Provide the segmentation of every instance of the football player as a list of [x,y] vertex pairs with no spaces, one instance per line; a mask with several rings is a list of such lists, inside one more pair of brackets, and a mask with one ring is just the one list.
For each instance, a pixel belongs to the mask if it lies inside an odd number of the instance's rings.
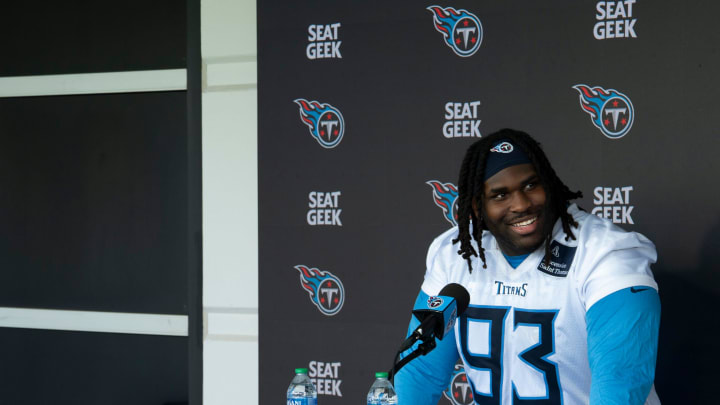
[[[470,292],[470,305],[456,323],[453,333],[438,342],[435,350],[408,363],[394,378],[400,404],[435,404],[448,383],[458,357],[462,360],[474,401],[478,404],[584,404],[599,405],[660,404],[653,386],[660,314],[660,302],[650,265],[656,261],[656,251],[652,242],[639,233],[625,231],[607,220],[591,215],[572,203],[581,193],[571,191],[558,177],[538,143],[527,134],[505,128],[470,145],[461,165],[458,188],[458,225],[436,238],[428,250],[425,277],[417,301],[421,302],[436,294],[448,283],[460,283]],[[413,317],[410,332],[419,324]]]

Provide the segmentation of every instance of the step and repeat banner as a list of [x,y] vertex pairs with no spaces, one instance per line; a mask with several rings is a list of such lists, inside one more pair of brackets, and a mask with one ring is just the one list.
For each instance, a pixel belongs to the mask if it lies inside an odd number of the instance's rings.
[[[477,139],[503,127],[524,130],[541,142],[559,176],[572,189],[585,193],[578,205],[629,230],[645,233],[657,246],[660,258],[653,269],[658,281],[663,308],[656,386],[664,403],[700,401],[715,397],[711,388],[719,375],[711,360],[720,358],[714,338],[720,330],[712,315],[718,308],[720,274],[714,257],[720,246],[719,136],[716,122],[720,35],[716,20],[720,5],[709,1],[686,3],[666,0],[586,1],[464,1],[436,2],[324,1],[304,2],[288,1],[258,2],[260,337],[260,403],[282,403],[295,367],[308,367],[322,404],[362,403],[377,371],[387,371],[407,330],[412,305],[423,280],[426,251],[432,239],[453,225],[459,164],[466,148]],[[472,404],[462,365],[458,365],[440,403]]]

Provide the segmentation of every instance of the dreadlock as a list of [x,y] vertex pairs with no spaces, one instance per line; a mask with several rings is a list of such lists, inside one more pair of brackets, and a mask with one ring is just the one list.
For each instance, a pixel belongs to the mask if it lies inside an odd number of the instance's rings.
[[[573,192],[559,179],[538,142],[523,132],[511,129],[503,129],[473,143],[467,150],[461,166],[458,184],[458,215],[457,219],[459,231],[458,237],[451,242],[455,243],[460,242],[460,248],[458,252],[468,263],[469,271],[472,272],[471,256],[478,256],[478,252],[473,247],[471,243],[471,237],[476,240],[479,250],[479,256],[483,263],[483,268],[487,268],[484,249],[481,243],[481,232],[487,228],[482,218],[477,219],[472,206],[472,202],[474,198],[481,205],[484,193],[484,172],[489,151],[499,140],[508,139],[515,146],[520,147],[527,154],[535,169],[546,194],[546,208],[551,214],[551,218],[560,218],[563,229],[566,235],[565,240],[576,239],[570,227],[578,227],[577,223],[567,211],[568,201],[582,197],[581,191]],[[550,246],[554,224],[553,220],[544,221],[543,230],[545,249],[544,262],[548,266],[550,258]],[[469,229],[472,222],[472,230]]]

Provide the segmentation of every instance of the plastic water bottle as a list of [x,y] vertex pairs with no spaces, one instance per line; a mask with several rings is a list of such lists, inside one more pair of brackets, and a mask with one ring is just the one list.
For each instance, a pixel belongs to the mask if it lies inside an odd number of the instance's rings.
[[295,371],[296,375],[292,380],[287,391],[287,405],[317,405],[317,392],[315,387],[312,383],[308,376],[308,368],[296,368]]
[[367,405],[393,405],[398,403],[397,396],[393,386],[388,379],[388,372],[376,372],[375,375],[376,379],[369,391],[367,397]]

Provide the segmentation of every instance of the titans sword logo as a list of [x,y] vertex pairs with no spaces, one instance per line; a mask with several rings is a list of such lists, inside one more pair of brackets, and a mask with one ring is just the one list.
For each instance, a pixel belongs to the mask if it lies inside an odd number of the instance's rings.
[[344,135],[345,125],[343,117],[338,109],[326,103],[320,103],[316,101],[310,101],[303,99],[297,99],[293,101],[299,106],[300,118],[308,127],[311,135],[315,138],[322,147],[330,149],[336,147],[341,141]]
[[451,7],[444,8],[436,5],[426,8],[433,13],[433,19],[436,30],[442,34],[447,45],[458,55],[462,57],[468,57],[474,54],[478,50],[483,38],[483,28],[477,16],[463,9],[457,10]]
[[454,405],[469,405],[474,403],[473,399],[472,388],[468,380],[462,364],[456,364],[448,388],[443,393],[446,399],[450,401]]
[[312,268],[302,265],[297,265],[293,267],[300,272],[300,279],[302,287],[308,292],[310,300],[317,307],[319,311],[325,315],[330,316],[337,314],[342,308],[345,298],[345,293],[343,285],[339,278],[328,271],[323,271],[316,268]]
[[457,226],[457,200],[458,194],[457,187],[451,183],[445,183],[435,180],[425,182],[433,188],[433,198],[436,205],[442,209],[446,220],[454,226]]
[[579,93],[580,106],[584,111],[590,115],[592,123],[607,137],[613,139],[617,139],[622,137],[627,134],[632,126],[634,119],[634,108],[629,98],[624,94],[612,89],[607,90],[600,87],[591,87],[581,84],[573,86]]

